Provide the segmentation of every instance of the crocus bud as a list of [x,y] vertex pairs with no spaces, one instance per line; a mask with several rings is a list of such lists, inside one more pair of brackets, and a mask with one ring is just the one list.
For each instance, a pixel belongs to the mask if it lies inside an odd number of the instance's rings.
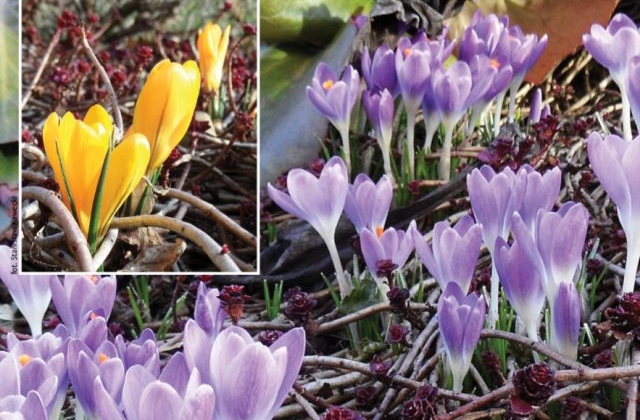
[[207,22],[207,24],[199,31],[197,39],[197,47],[199,55],[199,66],[202,77],[204,81],[204,91],[210,93],[218,94],[224,69],[225,58],[229,42],[230,26],[227,26],[223,32],[220,26],[211,22]]

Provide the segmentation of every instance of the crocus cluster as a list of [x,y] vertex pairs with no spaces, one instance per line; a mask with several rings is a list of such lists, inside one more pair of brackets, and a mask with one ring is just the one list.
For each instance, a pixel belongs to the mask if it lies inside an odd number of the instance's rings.
[[200,88],[200,75],[197,64],[192,61],[181,64],[164,60],[154,66],[136,101],[132,125],[124,137],[120,139],[109,114],[101,105],[93,105],[82,120],[77,120],[70,111],[61,118],[55,113],[50,114],[43,127],[44,148],[60,190],[61,199],[73,215],[94,251],[108,229],[111,220],[145,174],[150,175],[163,163],[185,134],[192,118]]
[[592,55],[594,59],[608,69],[612,78],[618,86],[621,92],[623,110],[622,115],[624,138],[630,142],[632,138],[630,115],[631,110],[637,126],[640,127],[640,84],[637,76],[640,63],[640,31],[632,19],[620,12],[614,16],[606,28],[598,24],[594,24],[588,34],[583,35],[583,43],[586,50]]
[[[152,330],[144,330],[137,339],[127,342],[122,335],[110,338],[107,323],[116,295],[116,277],[98,277],[67,276],[62,280],[55,276],[43,276],[35,283],[25,276],[17,283],[6,280],[3,274],[3,280],[24,314],[43,314],[52,300],[62,322],[52,331],[27,340],[18,340],[12,332],[7,336],[7,351],[0,352],[0,369],[3,373],[3,384],[0,388],[0,413],[14,413],[12,418],[39,419],[58,418],[70,384],[76,399],[76,418],[86,417],[97,420],[188,419],[196,420],[271,419],[284,400],[297,377],[305,350],[305,332],[300,328],[295,328],[283,334],[269,346],[254,341],[247,331],[237,326],[222,328],[226,314],[221,308],[217,290],[200,285],[196,302],[195,318],[187,321],[184,334],[184,352],[175,352],[161,368],[158,344]],[[31,287],[27,294],[39,300],[27,307],[22,299],[26,288]],[[34,323],[41,329],[42,315]]]
[[[527,72],[539,58],[547,42],[546,35],[540,39],[535,35],[523,33],[519,26],[509,26],[507,17],[499,18],[494,15],[485,16],[478,11],[461,39],[458,59],[451,57],[455,44],[444,37],[429,40],[423,32],[413,37],[401,37],[394,52],[388,45],[381,45],[371,55],[367,47],[362,51],[360,67],[367,87],[362,94],[363,105],[381,149],[386,173],[392,180],[390,155],[395,98],[400,95],[407,114],[407,149],[408,165],[412,178],[414,171],[414,128],[417,114],[421,107],[426,127],[425,150],[430,149],[433,136],[442,123],[445,134],[439,171],[441,179],[450,179],[450,154],[454,129],[467,113],[472,114],[467,123],[468,132],[472,131],[479,116],[497,98],[495,129],[497,134],[502,101],[507,90],[511,90],[510,119],[515,112],[515,94]],[[360,88],[356,71],[348,66],[339,85],[333,72],[321,62],[307,91],[310,100],[340,130],[346,146],[351,111]]]

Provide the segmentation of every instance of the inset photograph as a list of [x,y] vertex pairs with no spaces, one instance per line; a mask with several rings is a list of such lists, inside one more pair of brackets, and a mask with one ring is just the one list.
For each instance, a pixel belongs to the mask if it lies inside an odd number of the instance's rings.
[[129,272],[234,273],[257,272],[257,146],[255,126],[257,100],[255,2],[247,0],[233,2],[183,1],[131,1],[103,2],[66,0],[58,2],[22,1],[22,117],[21,252],[22,272]]

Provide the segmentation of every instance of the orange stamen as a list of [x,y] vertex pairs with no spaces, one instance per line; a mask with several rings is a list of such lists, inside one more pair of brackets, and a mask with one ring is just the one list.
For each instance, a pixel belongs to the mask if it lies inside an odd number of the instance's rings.
[[334,84],[334,81],[329,79],[322,83],[322,87],[326,90],[327,90],[331,89]]
[[384,229],[382,226],[378,226],[377,225],[376,230],[377,237],[381,237],[383,233]]
[[24,354],[19,356],[18,360],[21,366],[25,366],[28,362],[29,363],[32,358],[28,355]]
[[101,352],[98,356],[98,359],[99,363],[103,363],[108,360],[109,360],[109,358],[106,354],[102,353]]

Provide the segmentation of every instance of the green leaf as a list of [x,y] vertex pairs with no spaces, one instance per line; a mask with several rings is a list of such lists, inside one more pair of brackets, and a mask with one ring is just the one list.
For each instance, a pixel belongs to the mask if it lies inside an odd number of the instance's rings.
[[18,181],[19,165],[18,143],[14,141],[13,143],[4,143],[0,148],[0,183],[12,183],[17,185]]
[[19,122],[18,118],[19,96],[18,86],[19,80],[18,66],[20,62],[18,44],[18,2],[14,1],[7,1],[0,4],[0,144],[15,141],[19,138]]
[[271,43],[283,42],[304,44],[325,45],[330,41],[354,13],[361,11],[367,13],[373,5],[373,0],[293,0],[285,2],[278,0],[260,0],[260,34],[262,42]]

